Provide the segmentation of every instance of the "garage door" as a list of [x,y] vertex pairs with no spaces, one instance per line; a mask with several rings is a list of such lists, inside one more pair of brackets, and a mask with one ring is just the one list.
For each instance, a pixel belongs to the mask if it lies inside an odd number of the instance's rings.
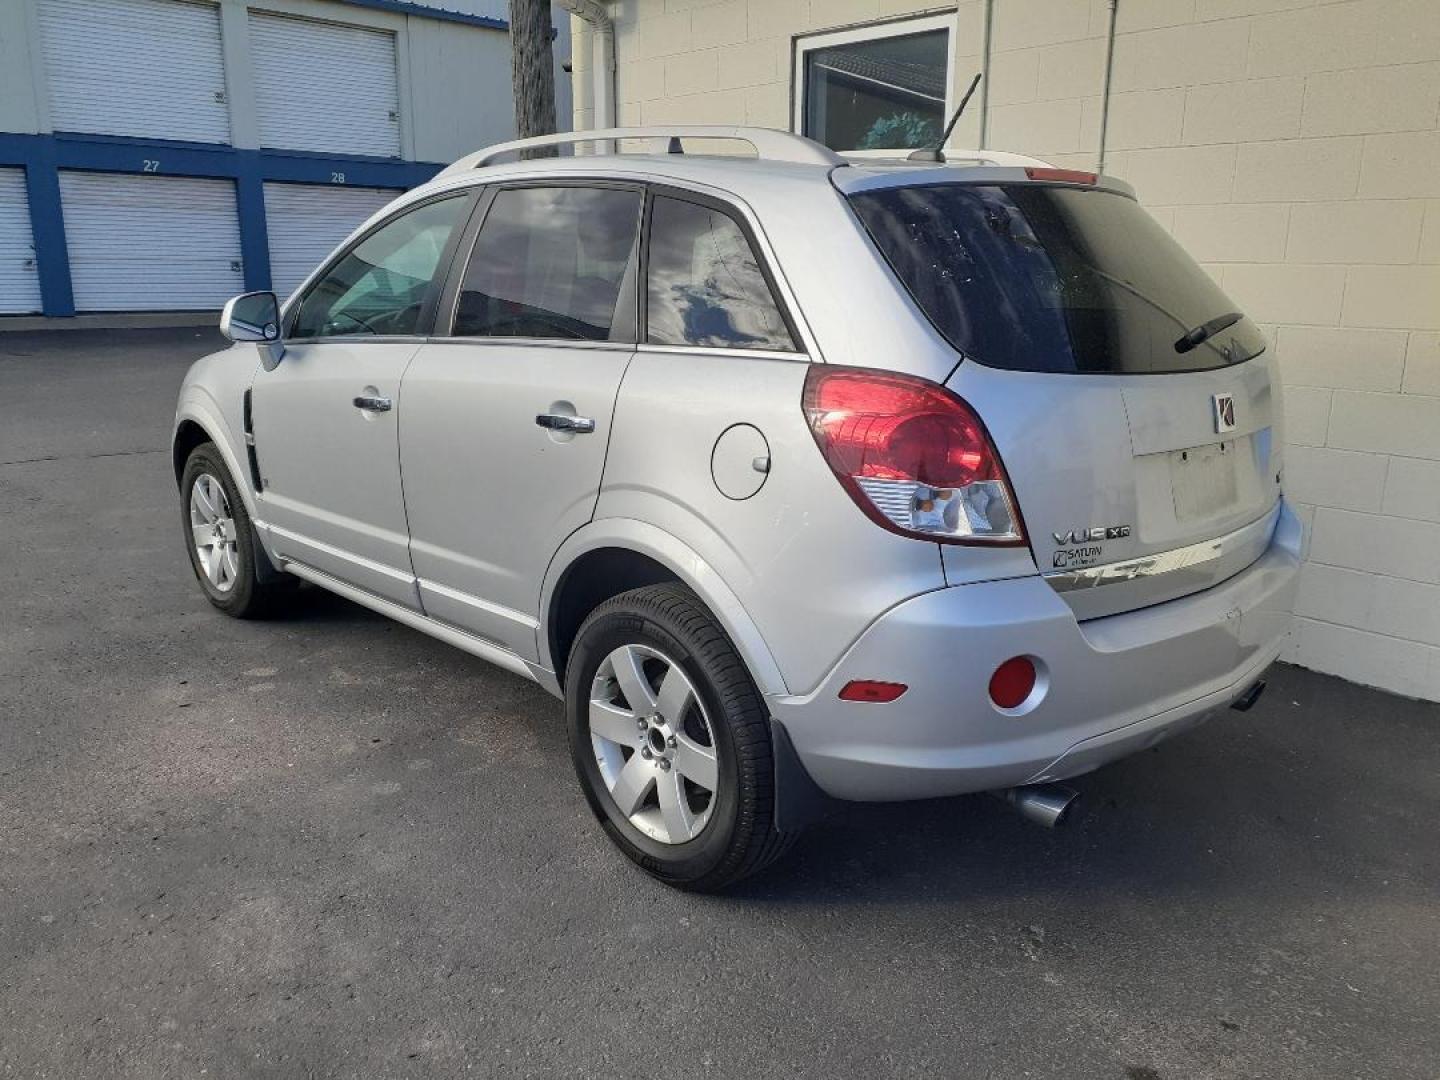
[[219,13],[217,5],[167,0],[37,0],[51,124],[54,130],[224,143],[230,139]]
[[219,309],[229,297],[244,291],[234,184],[230,181],[61,171],[60,184],[75,303],[80,311]]
[[265,147],[392,157],[400,155],[396,39],[392,33],[252,12],[249,18],[256,101],[261,143]]
[[42,306],[36,265],[24,170],[15,168],[0,168],[0,314],[18,314],[38,312]]
[[356,227],[400,194],[396,190],[275,183],[265,183],[264,190],[272,284],[275,291],[283,298],[289,295]]

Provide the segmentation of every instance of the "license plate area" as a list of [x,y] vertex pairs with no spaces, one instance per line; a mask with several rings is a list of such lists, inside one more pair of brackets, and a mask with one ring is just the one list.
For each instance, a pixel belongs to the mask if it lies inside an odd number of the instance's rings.
[[1169,452],[1169,471],[1175,516],[1178,523],[1189,523],[1221,516],[1235,508],[1240,498],[1238,471],[1242,456],[1237,439]]

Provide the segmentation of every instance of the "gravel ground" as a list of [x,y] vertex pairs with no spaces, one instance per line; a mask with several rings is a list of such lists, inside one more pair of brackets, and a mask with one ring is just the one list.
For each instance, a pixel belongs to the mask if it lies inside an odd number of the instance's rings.
[[609,850],[571,775],[559,705],[534,686],[349,604],[311,590],[283,621],[241,624],[211,611],[188,572],[166,444],[175,391],[188,361],[219,344],[210,330],[0,333],[0,1028],[0,1075],[17,1077],[896,1076],[1167,1078],[1222,1077],[1435,1077],[1440,1074],[1440,709],[1292,668],[1277,668],[1263,703],[1081,780],[1086,807],[1072,827],[1047,834],[986,797],[848,809],[810,832],[786,861],[722,898],[684,896],[652,883]]

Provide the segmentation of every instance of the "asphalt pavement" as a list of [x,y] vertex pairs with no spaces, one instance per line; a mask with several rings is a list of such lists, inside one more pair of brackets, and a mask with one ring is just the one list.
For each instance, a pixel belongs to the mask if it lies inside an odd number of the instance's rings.
[[175,393],[188,362],[221,344],[213,330],[0,332],[0,1076],[29,1078],[308,1077],[700,1077],[1429,1078],[1440,1073],[1440,708],[1280,666],[1262,703],[1078,781],[1085,803],[1072,826],[1046,833],[987,797],[849,808],[808,833],[786,860],[723,897],[686,896],[653,883],[610,850],[573,780],[559,704],[534,685],[313,589],[277,622],[233,622],[206,604],[187,567],[167,440]]

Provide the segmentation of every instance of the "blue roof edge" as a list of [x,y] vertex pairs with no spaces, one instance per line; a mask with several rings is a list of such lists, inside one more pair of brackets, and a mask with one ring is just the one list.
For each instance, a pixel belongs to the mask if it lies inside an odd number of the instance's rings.
[[408,0],[339,0],[344,4],[442,21],[457,23],[495,30],[509,31],[508,21],[488,16],[476,15],[426,5]]

